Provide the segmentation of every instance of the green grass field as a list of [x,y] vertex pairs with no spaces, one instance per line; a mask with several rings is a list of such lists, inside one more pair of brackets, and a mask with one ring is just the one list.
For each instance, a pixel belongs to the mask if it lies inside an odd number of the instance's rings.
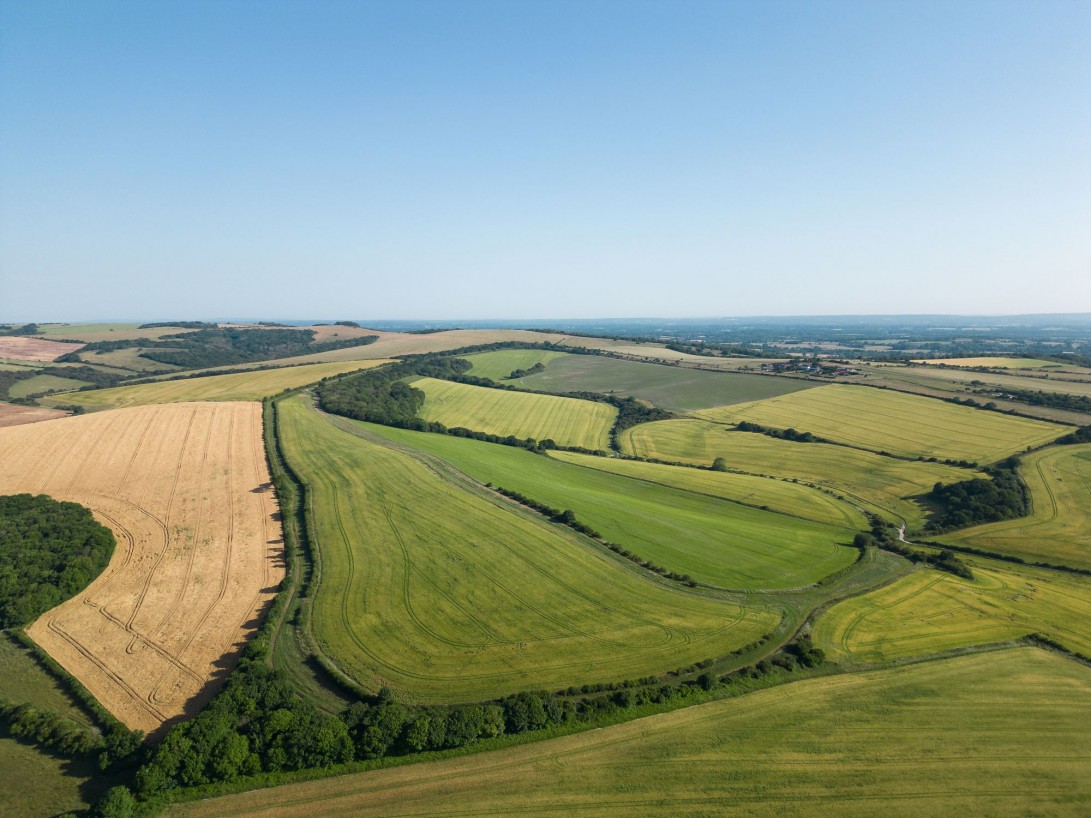
[[89,715],[61,686],[51,675],[41,668],[27,649],[8,636],[6,632],[0,631],[0,698],[17,703],[28,703],[41,708],[47,709],[91,727],[93,721]]
[[905,456],[963,460],[986,464],[1054,439],[1065,433],[1066,428],[1054,424],[959,406],[920,396],[866,387],[832,384],[824,387],[753,403],[698,412],[699,417],[719,423],[733,423],[745,420],[776,428],[793,428],[853,446]]
[[1047,652],[1023,648],[886,670],[813,679],[567,737],[487,753],[252,792],[174,807],[169,814],[178,818],[214,816],[434,816],[464,815],[625,817],[630,816],[876,816],[915,818],[926,815],[1077,816],[1091,812],[1091,670]]
[[936,482],[952,483],[975,476],[976,472],[934,463],[904,461],[842,446],[813,443],[806,444],[776,439],[761,434],[730,431],[729,427],[695,419],[676,419],[639,425],[622,433],[620,443],[625,452],[640,456],[709,466],[716,457],[724,457],[729,468],[808,482],[828,487],[846,495],[868,508],[904,518],[912,529],[924,522],[926,508],[910,498],[930,492]]
[[859,662],[885,661],[1019,638],[1037,631],[1084,655],[1091,655],[1091,578],[968,558],[976,578],[972,582],[938,570],[920,569],[887,586],[835,605],[814,624],[814,640],[836,660]]
[[867,529],[868,525],[865,515],[855,507],[820,490],[785,480],[642,462],[617,458],[586,455],[573,452],[552,451],[550,457],[577,465],[704,495],[708,495],[768,509],[773,511],[851,530]]
[[1091,569],[1091,444],[1053,447],[1026,456],[1019,470],[1031,493],[1032,513],[1027,517],[974,527],[941,537],[945,542],[1014,555],[1033,562],[1038,561]]
[[635,678],[730,652],[776,627],[781,617],[757,603],[746,607],[670,584],[504,500],[455,481],[410,456],[342,431],[312,409],[304,395],[281,402],[279,429],[285,456],[309,488],[312,534],[320,556],[321,581],[313,607],[313,629],[320,647],[340,668],[374,691],[386,683],[410,700],[441,702],[477,701],[525,689],[551,689],[590,682]]
[[569,357],[568,353],[557,351],[534,349],[508,349],[481,353],[465,356],[466,360],[472,363],[473,367],[468,374],[491,379],[495,381],[502,381],[512,372],[519,369],[527,369],[538,363],[545,365],[558,359]]
[[[1006,389],[1049,392],[1076,396],[1091,397],[1091,380],[1078,380],[1087,376],[1069,376],[1065,380],[1063,375],[1047,378],[1030,376],[1029,373],[1021,375],[1017,373],[982,373],[971,371],[917,367],[887,367],[889,375],[901,378],[917,378],[959,385],[969,385],[971,381],[978,381],[980,386],[994,386],[997,392],[1003,394]],[[979,399],[983,401],[989,400],[987,395],[981,395]]]
[[499,390],[428,378],[411,380],[413,386],[426,392],[426,400],[420,414],[425,420],[439,422],[449,427],[460,427],[503,436],[513,435],[519,438],[552,439],[559,445],[601,449],[609,449],[609,433],[618,410],[607,404],[574,399]]
[[327,363],[194,378],[187,378],[130,386],[123,386],[64,395],[41,401],[46,404],[79,404],[89,408],[117,408],[153,404],[193,401],[221,401],[258,400],[285,390],[316,382],[326,377],[377,366],[387,362],[380,360]]
[[45,374],[41,374],[15,383],[8,389],[9,397],[14,398],[23,398],[30,395],[52,390],[74,390],[90,384],[85,381]]
[[[654,483],[613,474],[510,447],[466,439],[362,424],[370,433],[437,456],[481,483],[491,483],[520,493],[558,509],[569,509],[604,537],[665,568],[721,588],[753,590],[793,588],[807,585],[853,563],[858,553],[848,546],[855,531],[813,522]],[[739,492],[753,491],[749,484]]]
[[40,331],[35,337],[59,340],[74,340],[86,342],[128,340],[134,340],[140,338],[157,339],[165,335],[170,335],[193,331],[175,327],[164,327],[140,329],[138,323],[83,323],[39,324]]
[[180,369],[180,367],[141,357],[142,348],[126,348],[102,352],[96,351],[81,353],[79,357],[83,362],[93,365],[105,366],[133,373],[172,371]]
[[617,359],[594,355],[570,355],[550,362],[544,371],[512,382],[525,388],[554,392],[573,391],[589,391],[632,396],[671,411],[684,412],[716,406],[754,401],[813,388],[816,384],[800,380],[751,374],[717,372]]

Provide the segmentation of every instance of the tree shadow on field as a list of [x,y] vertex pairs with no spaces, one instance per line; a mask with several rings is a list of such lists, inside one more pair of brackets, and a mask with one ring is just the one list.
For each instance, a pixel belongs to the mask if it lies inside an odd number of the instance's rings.
[[273,486],[273,482],[266,482],[253,489],[250,490],[250,493],[257,494],[266,493],[272,490]]

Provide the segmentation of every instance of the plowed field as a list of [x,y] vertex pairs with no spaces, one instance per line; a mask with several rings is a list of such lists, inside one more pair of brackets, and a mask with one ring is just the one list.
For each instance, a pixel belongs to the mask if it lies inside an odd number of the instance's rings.
[[86,505],[114,532],[118,545],[109,567],[88,589],[39,618],[28,630],[31,636],[96,696],[102,704],[128,725],[152,733],[168,721],[195,711],[212,693],[283,578],[281,534],[262,445],[261,408],[258,403],[193,403],[134,408],[0,429],[0,493],[40,493]]

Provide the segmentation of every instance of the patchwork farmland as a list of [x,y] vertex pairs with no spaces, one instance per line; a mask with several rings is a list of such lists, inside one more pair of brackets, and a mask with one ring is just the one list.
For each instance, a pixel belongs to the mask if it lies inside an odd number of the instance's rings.
[[524,689],[621,680],[732,651],[770,632],[780,619],[768,608],[705,596],[659,581],[604,552],[588,547],[572,534],[523,513],[502,498],[465,490],[413,457],[340,431],[298,397],[282,402],[278,422],[285,457],[307,486],[315,537],[323,551],[322,577],[312,613],[316,640],[334,663],[371,691],[392,684],[412,701],[455,702],[494,697]]
[[987,464],[1051,441],[1062,435],[1066,428],[1050,423],[948,404],[922,397],[886,390],[835,384],[762,401],[696,412],[698,417],[718,423],[736,423],[744,420],[780,429],[793,428],[841,443],[878,452],[887,452],[902,456],[962,460]]
[[28,633],[125,724],[149,732],[158,732],[170,721],[192,713],[214,694],[217,681],[274,595],[284,569],[279,560],[281,541],[262,445],[260,404],[250,403],[160,405],[0,429],[0,493],[42,493],[88,506],[114,533],[119,545],[107,570],[83,592],[39,618]]
[[[0,696],[78,713],[54,695],[30,695],[26,672],[72,674],[97,703],[154,738],[127,785],[150,815],[168,804],[238,789],[453,754],[461,757],[171,807],[174,814],[457,812],[468,797],[499,813],[538,812],[705,814],[730,800],[754,814],[911,812],[957,802],[1003,814],[1091,803],[1075,782],[1089,762],[1082,749],[1025,764],[1024,752],[1058,741],[1051,725],[1076,718],[1091,644],[1091,588],[1083,555],[1088,445],[1050,445],[1085,431],[888,391],[807,378],[696,370],[736,363],[669,350],[677,365],[511,346],[468,354],[472,376],[496,379],[543,364],[515,386],[599,392],[600,401],[458,383],[442,356],[470,341],[542,340],[544,334],[476,331],[411,335],[330,324],[322,339],[380,337],[372,345],[332,349],[330,361],[278,367],[303,355],[244,365],[247,371],[187,378],[168,373],[149,383],[63,394],[45,400],[95,412],[0,429],[0,492],[42,492],[88,505],[115,532],[119,545],[105,574],[30,625],[28,635],[61,669],[33,671],[29,651],[0,676]],[[965,550],[941,556],[938,545],[914,542],[950,509],[934,485],[991,486],[1007,454],[1015,454],[1031,500],[1028,516],[928,535]],[[102,794],[88,771],[55,769],[44,756],[0,737],[0,767],[40,777],[18,803],[84,806]],[[980,776],[1016,776],[1019,798],[906,751],[941,738],[954,759],[980,747],[982,719],[1006,749],[973,759]],[[663,347],[584,338],[621,354],[657,360]],[[407,355],[454,349],[401,364],[378,355],[383,346]],[[789,427],[831,439],[821,444],[775,436]],[[850,759],[812,741],[818,731],[849,748]],[[113,730],[92,708],[78,731]],[[1050,769],[1060,790],[1026,784]],[[766,426],[766,434],[735,429],[742,418]],[[981,462],[983,469],[927,460],[931,458]],[[351,419],[364,408],[385,425]],[[667,420],[651,403],[687,414]]]

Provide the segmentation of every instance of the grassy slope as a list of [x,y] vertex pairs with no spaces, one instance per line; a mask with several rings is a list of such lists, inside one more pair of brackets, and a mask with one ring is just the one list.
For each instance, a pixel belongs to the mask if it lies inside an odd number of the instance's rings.
[[943,541],[1017,556],[1025,559],[1091,569],[1091,444],[1050,448],[1036,452],[1025,458],[1019,470],[1031,491],[1033,513],[1028,517],[974,527],[941,537]]
[[774,628],[779,617],[752,605],[745,610],[734,603],[673,587],[586,543],[563,529],[514,510],[511,504],[459,487],[411,457],[338,430],[298,396],[281,403],[281,431],[285,456],[310,487],[314,537],[321,554],[321,582],[313,610],[313,628],[323,650],[344,670],[373,690],[387,682],[415,701],[479,700],[529,688],[548,688],[637,677],[732,651]]
[[27,703],[50,710],[89,726],[93,725],[93,720],[73,698],[63,689],[51,675],[42,669],[27,649],[10,638],[5,632],[0,632],[0,698],[17,703]]
[[758,402],[698,412],[698,416],[718,423],[731,423],[746,420],[777,428],[791,427],[850,445],[912,457],[921,456],[989,463],[1056,438],[1067,431],[1064,427],[1044,422],[963,407],[919,396],[865,387],[833,384],[824,387]]
[[570,357],[567,352],[533,349],[510,349],[468,355],[465,359],[472,363],[473,367],[468,374],[500,381],[516,369],[527,369],[538,363],[545,365],[561,358]]
[[553,451],[549,457],[577,465],[700,494],[709,495],[768,509],[773,511],[851,530],[867,529],[868,523],[863,514],[852,506],[817,489],[788,481],[748,475],[721,472],[588,455],[573,452]]
[[593,355],[572,355],[549,363],[545,371],[513,382],[521,387],[557,392],[581,390],[621,394],[643,399],[668,410],[684,412],[703,408],[758,400],[813,388],[816,384],[800,380],[749,374],[716,372],[616,359]]
[[9,397],[14,398],[23,398],[33,394],[53,390],[74,390],[90,384],[86,381],[60,377],[55,375],[41,374],[15,383],[8,389]]
[[703,816],[733,814],[759,816],[1081,815],[1091,810],[1091,733],[1084,728],[1091,716],[1091,670],[1052,654],[1027,648],[885,670],[809,680],[559,739],[489,753],[281,787],[176,807],[172,816],[396,816],[473,815],[594,816]]
[[442,423],[449,427],[462,427],[493,434],[541,440],[551,438],[560,445],[604,449],[609,448],[609,432],[617,412],[615,408],[606,404],[575,399],[491,389],[429,378],[412,380],[413,386],[424,391],[427,397],[420,414],[425,419]]
[[976,472],[933,463],[904,461],[841,446],[814,443],[806,444],[775,439],[761,434],[734,432],[721,425],[695,419],[677,419],[644,424],[625,431],[620,437],[623,450],[639,456],[709,465],[717,457],[724,457],[729,467],[756,473],[801,480],[827,486],[906,519],[912,528],[923,523],[925,508],[907,499],[930,491],[936,482],[952,483],[974,476]]
[[558,509],[572,509],[578,518],[606,537],[657,564],[714,586],[755,590],[804,586],[854,562],[858,552],[842,546],[851,542],[852,532],[697,494],[576,465],[515,448],[465,439],[362,424],[371,433],[438,456],[481,483],[489,482],[516,491]]
[[818,620],[814,628],[814,641],[829,652],[832,658],[854,661],[882,661],[1007,640],[1039,632],[1084,655],[1091,654],[1091,578],[975,559],[969,559],[976,578],[971,582],[943,572],[920,569],[890,585],[837,604]]
[[342,373],[376,366],[387,362],[379,360],[320,364],[196,378],[189,378],[138,385],[109,388],[56,397],[52,403],[77,403],[90,408],[117,408],[153,404],[193,401],[222,401],[255,400]]

